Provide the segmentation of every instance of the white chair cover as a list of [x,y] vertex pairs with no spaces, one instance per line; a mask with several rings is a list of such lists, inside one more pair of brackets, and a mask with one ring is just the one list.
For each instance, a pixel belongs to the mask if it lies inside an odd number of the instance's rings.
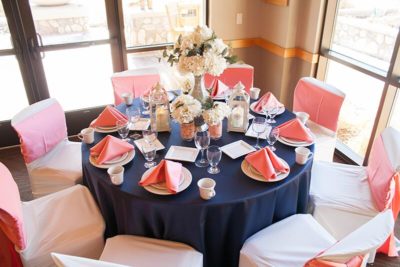
[[331,130],[320,125],[308,119],[307,126],[315,136],[315,143],[314,160],[331,162],[333,158],[336,145],[336,133]]
[[22,206],[27,245],[23,251],[19,251],[22,262],[25,266],[39,266],[37,267],[55,266],[49,253],[54,252],[69,254],[91,258],[99,258],[104,245],[104,241],[103,237],[105,226],[103,219],[90,193],[86,187],[79,185],[66,189],[29,202],[24,202]]
[[189,246],[184,244],[170,241],[154,239],[136,236],[120,235],[107,239],[105,247],[100,259],[100,260],[133,266],[148,267],[156,267],[160,266],[167,267],[203,267],[203,255]]
[[[67,131],[65,121],[65,116],[59,103],[54,99],[50,98],[31,105],[24,109],[14,116],[11,122],[12,126],[18,131],[21,140],[29,141],[21,144],[21,150],[23,154],[29,174],[33,197],[37,198],[64,189],[68,187],[82,182],[81,149],[80,142],[70,142],[67,138]],[[20,129],[20,125],[27,123],[34,123],[35,127],[27,129]],[[36,142],[41,144],[41,146],[37,146]],[[56,114],[46,115],[53,112]],[[57,121],[56,126],[53,120]]]
[[51,255],[57,267],[128,267],[127,265],[123,265],[107,262],[96,260],[85,258],[80,257],[72,256],[56,253],[51,253]]
[[333,245],[336,241],[324,228],[317,223],[311,215],[298,214],[287,218],[268,227],[258,232],[246,240],[240,252],[240,267],[268,266],[275,267],[281,266],[290,267],[299,267],[304,265],[307,261],[315,256],[323,250]]

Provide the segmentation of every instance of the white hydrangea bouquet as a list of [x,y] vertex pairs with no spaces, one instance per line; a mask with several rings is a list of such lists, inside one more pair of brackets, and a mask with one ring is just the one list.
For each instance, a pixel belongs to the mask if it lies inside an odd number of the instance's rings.
[[229,63],[233,63],[237,61],[236,56],[231,56],[229,47],[223,42],[223,40],[217,37],[213,30],[212,30],[206,26],[197,26],[194,31],[188,34],[179,36],[173,47],[168,48],[163,52],[163,56],[172,66],[175,64],[181,73],[192,73],[195,77],[195,84],[190,94],[203,104],[210,94],[205,89],[202,80],[203,74],[208,73],[218,77],[222,73]]
[[230,107],[225,103],[215,101],[212,106],[212,107],[203,111],[202,115],[204,119],[205,122],[209,125],[215,125],[220,123],[224,118],[229,116],[231,111]]
[[202,106],[200,102],[189,95],[179,95],[171,104],[171,116],[177,121],[181,124],[193,122],[194,118],[200,115],[201,115],[202,110]]

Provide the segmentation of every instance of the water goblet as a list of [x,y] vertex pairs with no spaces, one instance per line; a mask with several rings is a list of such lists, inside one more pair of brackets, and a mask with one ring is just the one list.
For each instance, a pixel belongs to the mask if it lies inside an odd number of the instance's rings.
[[207,170],[209,174],[216,174],[220,172],[220,170],[217,166],[220,161],[222,156],[222,152],[220,148],[220,147],[214,145],[207,147],[207,158],[209,162],[210,166]]
[[118,133],[124,142],[125,141],[130,141],[129,137],[128,139],[127,137],[129,133],[129,121],[125,120],[118,120],[116,123]]
[[195,133],[195,135],[194,140],[196,148],[200,150],[201,152],[201,158],[195,162],[195,165],[198,167],[207,167],[209,164],[208,160],[204,157],[204,153],[205,149],[207,149],[210,143],[210,135],[208,131],[199,132],[201,131],[199,131]]
[[275,106],[268,108],[268,113],[270,118],[268,122],[267,120],[268,123],[273,124],[277,122],[275,121],[274,118],[277,114],[279,112],[280,108],[276,106]]
[[262,148],[259,144],[259,137],[261,133],[265,132],[267,125],[266,118],[262,117],[255,117],[254,119],[253,117],[252,127],[253,131],[257,133],[257,140],[255,145],[253,146],[257,149],[261,149]]
[[[139,107],[129,106],[131,107],[127,107],[126,112],[127,115],[129,120],[133,127],[140,119],[141,115],[140,109]],[[135,133],[129,136],[134,139],[136,139],[135,140],[140,138],[142,136],[138,133]]]
[[276,142],[279,135],[279,128],[272,128],[272,126],[267,136],[267,141],[271,150],[274,151],[277,149],[274,146],[275,142]]
[[140,101],[142,105],[143,109],[142,114],[145,115],[149,115],[150,113],[149,111],[150,107],[149,103],[150,99],[149,101],[149,96],[143,95],[142,97],[141,95]]
[[156,154],[156,148],[152,143],[148,143],[144,142],[142,146],[142,151],[143,155],[146,160],[145,164],[144,165],[145,168],[150,168],[154,166],[155,166],[156,163],[154,161]]

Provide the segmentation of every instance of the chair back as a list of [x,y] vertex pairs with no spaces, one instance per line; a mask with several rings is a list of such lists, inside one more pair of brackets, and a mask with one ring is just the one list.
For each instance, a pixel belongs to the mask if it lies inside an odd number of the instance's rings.
[[345,96],[343,92],[336,88],[311,77],[305,77],[300,79],[296,86],[294,93],[293,111],[297,112],[301,111],[306,112],[310,115],[310,119],[316,123],[335,132],[337,129],[340,110],[344,100]]
[[56,99],[50,98],[33,104],[19,112],[19,113],[12,118],[11,123],[12,126],[16,131],[20,139],[21,147],[21,152],[27,164],[43,156],[50,151],[63,140],[67,138],[67,129],[65,115],[63,109]]
[[160,81],[160,76],[158,70],[155,68],[145,68],[141,69],[129,70],[112,74],[111,81],[113,86],[114,94],[114,102],[116,106],[123,102],[121,95],[122,93],[131,92],[134,97],[140,97],[152,88],[156,83]]
[[73,266],[78,267],[84,267],[82,266],[89,267],[129,267],[126,265],[124,265],[108,262],[86,258],[74,256],[67,255],[53,252],[51,255],[52,258],[57,267],[69,267]]
[[214,76],[210,74],[206,73],[204,76],[204,80],[206,88],[212,87],[216,80],[220,80],[222,82],[230,88],[234,88],[237,83],[241,82],[245,87],[245,91],[249,92],[251,87],[253,87],[254,77],[254,67],[246,64],[230,64],[224,71],[220,76]]
[[17,248],[21,250],[25,249],[26,245],[25,236],[23,225],[23,221],[22,208],[18,188],[11,174],[7,168],[4,164],[0,162],[0,229],[5,235]]
[[348,262],[352,257],[363,256],[368,253],[377,249],[381,245],[382,245],[392,231],[394,226],[394,220],[390,209],[380,213],[363,225],[339,241],[315,258],[319,259],[341,263]]

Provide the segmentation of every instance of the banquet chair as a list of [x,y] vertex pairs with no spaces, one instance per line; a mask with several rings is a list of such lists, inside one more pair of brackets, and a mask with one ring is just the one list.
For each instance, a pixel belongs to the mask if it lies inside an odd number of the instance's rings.
[[366,266],[368,259],[369,252],[373,251],[384,242],[389,235],[394,225],[393,218],[390,209],[379,214],[369,221],[339,241],[332,236],[309,214],[301,214],[293,215],[266,228],[258,232],[246,240],[240,252],[240,258],[239,267],[269,266],[278,267],[298,267],[303,266],[308,267],[323,266],[340,267],[351,266],[355,267]]
[[295,112],[307,112],[310,116],[307,125],[312,132],[316,136],[315,145],[314,158],[315,160],[332,161],[336,144],[336,133],[338,124],[338,120],[342,104],[346,95],[343,92],[336,88],[311,77],[304,77],[299,80],[294,91],[293,110]]
[[[311,206],[313,206],[313,215],[319,223],[323,226],[336,238],[341,238],[385,209],[391,209],[395,220],[399,214],[400,206],[400,132],[390,127],[385,129],[374,141],[369,158],[368,167],[325,162],[315,162],[312,169],[310,190]],[[397,250],[393,233],[378,251],[388,254],[390,256],[397,256]],[[336,226],[340,223],[340,227]]]
[[112,75],[111,80],[114,92],[114,102],[116,106],[123,102],[121,95],[122,93],[131,92],[135,98],[141,96],[152,88],[156,83],[160,81],[160,76],[158,68],[143,68],[141,69],[136,69],[115,73]]
[[105,247],[101,255],[99,260],[93,260],[65,255],[61,255],[57,253],[52,253],[52,256],[58,267],[81,266],[130,266],[153,267],[163,266],[164,267],[203,267],[203,257],[201,253],[196,251],[187,245],[180,243],[143,237],[127,235],[119,235],[114,237],[107,239]]
[[204,76],[204,81],[206,88],[212,87],[216,80],[220,80],[222,82],[230,88],[234,88],[237,83],[241,82],[245,87],[245,91],[249,92],[251,87],[253,87],[254,75],[254,70],[253,66],[246,64],[240,64],[236,63],[228,66],[220,76],[214,76],[210,74],[206,73]]
[[28,106],[13,117],[11,121],[12,126],[18,134],[21,145],[21,150],[29,175],[33,197],[37,198],[66,188],[82,182],[81,142],[70,142],[67,137],[67,129],[65,115],[63,109],[56,99],[49,98]]
[[104,246],[104,237],[105,223],[95,202],[87,188],[81,185],[76,185],[52,194],[27,202],[21,202],[17,186],[9,170],[0,161],[0,237],[0,254],[8,265],[0,266],[36,266],[45,267],[54,265],[51,258],[50,252],[65,253],[92,258],[98,258]]

